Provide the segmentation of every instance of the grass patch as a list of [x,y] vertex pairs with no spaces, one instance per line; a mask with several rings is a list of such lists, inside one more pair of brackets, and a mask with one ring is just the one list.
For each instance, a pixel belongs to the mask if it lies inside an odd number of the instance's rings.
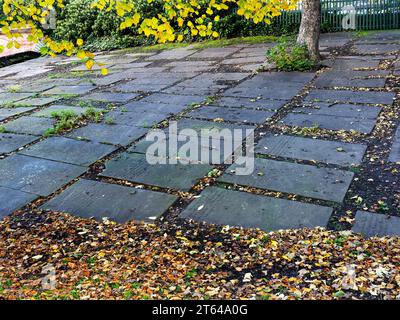
[[0,133],[5,133],[6,132],[6,128],[4,126],[0,126]]

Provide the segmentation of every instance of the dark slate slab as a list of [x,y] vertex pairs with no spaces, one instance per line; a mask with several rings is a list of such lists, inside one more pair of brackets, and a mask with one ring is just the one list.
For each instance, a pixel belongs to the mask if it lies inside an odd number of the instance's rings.
[[0,154],[4,153],[8,153],[16,150],[23,146],[28,144],[32,142],[38,138],[33,136],[16,134],[6,133],[0,133]]
[[133,141],[138,139],[146,133],[148,129],[144,128],[137,127],[124,125],[111,125],[105,124],[91,123],[88,125],[74,130],[67,136],[79,139],[88,140],[101,143],[107,143],[115,145],[127,145]]
[[365,237],[382,236],[400,236],[400,217],[391,216],[375,213],[362,211],[358,211],[355,217],[355,221],[353,226],[352,231],[363,234]]
[[113,146],[94,142],[80,141],[62,137],[50,137],[20,152],[22,154],[31,156],[41,158],[73,164],[84,166],[88,166],[117,149]]
[[372,59],[368,57],[354,56],[355,57],[350,56],[346,57],[346,56],[342,57],[337,57],[333,64],[333,70],[346,70],[360,68],[377,68],[380,62],[378,59]]
[[328,104],[318,103],[312,107],[298,108],[294,109],[292,113],[302,113],[310,115],[326,115],[333,116],[350,118],[369,119],[376,119],[381,111],[382,109],[381,107],[344,104],[336,104],[332,105]]
[[174,114],[178,113],[189,107],[187,105],[182,103],[178,104],[161,103],[149,102],[135,101],[127,104],[123,105],[123,107],[126,111],[142,113],[149,112],[158,113],[158,112],[166,114]]
[[323,163],[340,165],[343,166],[348,166],[361,163],[366,149],[365,145],[313,139],[293,136],[283,135],[276,136],[274,135],[270,135],[261,139],[255,148],[255,152],[258,153],[303,160],[315,160]]
[[220,119],[237,122],[264,123],[275,114],[271,111],[248,109],[232,108],[226,107],[222,107],[204,106],[196,109],[187,114],[187,116],[196,118],[205,119]]
[[360,91],[356,92],[349,90],[329,90],[318,89],[311,91],[309,95],[305,99],[306,102],[321,101],[327,101],[336,102],[334,101],[343,102],[360,103],[373,104],[392,104],[394,97],[394,93],[388,92],[372,92]]
[[276,100],[256,99],[233,97],[224,96],[216,100],[211,104],[224,107],[235,107],[240,108],[257,109],[264,110],[262,109],[271,110],[276,110],[283,106],[286,102]]
[[140,183],[168,188],[173,188],[179,190],[189,190],[192,186],[196,184],[198,180],[206,175],[212,168],[211,166],[203,164],[190,164],[186,165],[182,164],[150,164],[148,163],[144,154],[134,153],[124,153],[118,158],[111,160],[106,163],[106,168],[101,175],[130,181]]
[[243,166],[234,164],[228,168],[224,174],[219,180],[225,182],[289,193],[297,194],[302,196],[325,200],[338,202],[342,202],[354,175],[352,172],[325,168],[319,168],[314,166],[256,158],[254,165],[254,171],[249,175],[235,175],[235,169]]
[[153,191],[133,188],[95,181],[81,180],[68,188],[62,193],[43,205],[41,208],[60,211],[77,215],[85,218],[94,217],[99,220],[106,217],[117,222],[122,223],[133,220],[140,221],[151,221],[163,214],[177,199],[176,196]]
[[140,100],[140,102],[147,103],[164,103],[173,104],[186,105],[197,104],[202,102],[205,100],[206,96],[192,95],[170,94],[160,93],[154,93]]
[[108,102],[125,103],[133,99],[139,95],[140,94],[134,93],[123,93],[103,92],[96,92],[98,93],[93,93],[80,98],[82,100],[95,101],[104,102]]
[[106,117],[113,119],[114,123],[119,124],[133,126],[141,127],[145,127],[149,128],[165,119],[169,116],[169,112],[161,113],[145,112],[138,113],[140,112],[124,112],[119,110],[115,110],[108,113]]
[[30,107],[19,107],[17,108],[0,108],[0,121],[1,121],[10,117],[18,115],[32,110],[36,108]]
[[396,132],[394,140],[389,157],[389,161],[392,162],[400,162],[400,126],[399,126]]
[[372,131],[375,125],[376,121],[372,119],[366,119],[343,117],[338,117],[326,115],[320,115],[298,114],[291,113],[281,121],[286,125],[293,126],[308,127],[312,127],[316,126],[320,128],[331,130],[343,130],[348,131],[353,130],[368,134]]
[[229,89],[224,92],[225,95],[235,97],[259,98],[268,99],[289,100],[293,98],[302,88],[302,86],[289,86],[286,84],[281,84],[280,87],[269,87],[259,88],[250,86],[246,86],[242,85]]
[[72,95],[81,95],[89,92],[96,88],[96,86],[92,85],[78,85],[74,86],[57,86],[42,93],[44,95],[65,95],[63,94]]
[[207,86],[192,87],[188,87],[177,85],[170,87],[163,90],[162,89],[162,93],[174,95],[178,95],[184,93],[189,95],[210,96],[214,95],[215,94],[221,90],[226,88],[226,86],[219,86],[215,85]]
[[18,190],[43,196],[47,196],[85,172],[86,168],[84,167],[31,157],[18,154],[0,160],[0,186],[11,188]]
[[393,53],[400,50],[400,44],[358,44],[354,46],[356,52],[364,54],[388,54]]
[[54,102],[61,99],[63,97],[41,97],[37,98],[29,98],[22,100],[19,101],[13,104],[17,105],[16,106],[20,105],[23,106],[31,106],[40,107]]
[[316,80],[315,84],[318,88],[339,87],[348,87],[369,88],[383,88],[386,82],[386,78],[372,78],[366,79],[350,78],[342,77],[338,74],[334,74],[327,76],[322,76]]
[[249,228],[258,228],[268,231],[297,228],[309,227],[311,228],[319,226],[324,227],[326,226],[332,212],[331,208],[282,199],[280,199],[214,187],[207,187],[201,194],[200,198],[195,199],[181,215],[182,218],[189,218],[200,221],[205,221],[209,223],[238,226]]
[[[87,107],[80,107],[64,105],[53,105],[36,112],[32,114],[32,116],[39,117],[52,117],[52,113],[56,112],[65,111],[71,111],[78,115],[84,114],[89,108]],[[93,109],[99,111],[102,109],[96,108]]]
[[46,118],[41,118],[29,116],[24,116],[9,122],[4,125],[5,129],[10,132],[21,133],[36,135],[40,136],[48,129],[53,127],[55,123],[54,119]]
[[0,93],[0,105],[4,105],[16,102],[17,101],[22,100],[31,96],[32,96],[32,93],[12,93],[6,92],[4,93]]
[[162,84],[141,84],[126,82],[128,83],[119,84],[114,86],[109,89],[116,92],[156,92],[161,90],[169,86],[170,85]]
[[37,195],[32,194],[8,188],[0,187],[0,219],[10,214],[24,206],[37,198]]
[[203,59],[207,59],[224,58],[240,50],[240,48],[236,47],[225,47],[223,48],[207,48],[197,52],[190,56],[191,59],[199,59],[197,58]]
[[176,48],[178,49],[166,50],[165,50],[155,55],[153,55],[145,59],[150,61],[157,60],[179,60],[187,57],[191,55],[197,51],[186,48]]

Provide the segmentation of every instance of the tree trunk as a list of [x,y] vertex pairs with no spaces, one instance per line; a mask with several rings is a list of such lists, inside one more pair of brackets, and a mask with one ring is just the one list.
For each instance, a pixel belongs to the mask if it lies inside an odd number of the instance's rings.
[[297,43],[306,45],[311,59],[317,62],[320,58],[319,49],[320,21],[321,21],[321,5],[319,0],[303,0],[302,3],[303,10],[300,28],[297,40]]

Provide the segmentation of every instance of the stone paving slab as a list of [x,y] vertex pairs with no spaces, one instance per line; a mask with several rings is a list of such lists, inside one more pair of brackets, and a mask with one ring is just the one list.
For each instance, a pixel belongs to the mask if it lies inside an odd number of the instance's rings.
[[78,85],[76,86],[57,86],[42,93],[44,95],[82,95],[87,93],[91,91],[96,88],[94,85]]
[[174,61],[164,65],[171,68],[170,72],[199,72],[210,71],[215,69],[219,66],[215,65],[215,61]]
[[310,115],[325,115],[337,117],[357,118],[362,119],[371,119],[376,120],[380,113],[382,109],[381,107],[362,105],[340,104],[335,104],[315,103],[313,107],[308,107],[296,108],[291,112],[296,113],[302,113]]
[[260,98],[267,99],[275,99],[288,101],[287,100],[288,97],[292,97],[298,94],[302,87],[303,86],[293,87],[287,87],[289,86],[282,87],[278,90],[277,88],[267,88],[269,87],[261,88],[249,87],[240,85],[239,86],[229,89],[223,94],[234,97]]
[[212,102],[213,105],[225,107],[245,108],[252,109],[257,109],[264,110],[262,109],[271,110],[277,110],[283,106],[286,102],[275,100],[259,99],[241,98],[224,96]]
[[291,113],[286,116],[281,122],[286,125],[292,126],[307,127],[317,127],[330,130],[342,130],[349,131],[354,130],[363,133],[367,134],[371,133],[375,125],[376,120],[371,119],[362,119],[354,117],[347,117],[324,115],[319,115],[299,114]]
[[[93,107],[84,107],[65,105],[53,105],[48,107],[34,113],[30,116],[37,117],[46,117],[51,118],[53,113],[55,113],[63,111],[70,111],[77,115],[81,115],[85,113],[88,109]],[[103,109],[97,108],[92,108],[97,111],[101,111]]]
[[0,160],[0,186],[14,189],[38,195],[45,196],[49,195],[72,180],[78,177],[86,171],[85,167],[31,157],[19,154],[15,154],[4,159]]
[[112,102],[119,103],[126,103],[140,95],[136,93],[124,93],[102,92],[97,92],[85,96],[79,99],[89,101],[110,102],[111,104]]
[[165,89],[163,89],[161,93],[173,95],[183,94],[182,93],[189,95],[210,96],[216,94],[220,91],[226,89],[226,86],[219,86],[215,85],[211,87],[187,87],[176,85]]
[[9,153],[18,149],[36,140],[38,138],[28,135],[15,134],[7,133],[0,133],[0,154]]
[[20,107],[16,108],[0,108],[0,121],[2,121],[10,117],[18,115],[36,109],[33,107]]
[[58,97],[56,96],[54,97],[46,97],[30,98],[24,99],[14,103],[15,106],[20,106],[18,105],[27,106],[32,106],[39,107],[44,106],[57,101],[58,100],[62,99],[62,97]]
[[348,87],[369,88],[383,88],[386,82],[386,78],[378,78],[360,79],[352,77],[343,77],[340,75],[340,71],[336,72],[322,74],[316,81],[315,84],[318,88],[339,87]]
[[388,54],[393,53],[400,50],[400,44],[355,44],[354,47],[355,51],[362,54]]
[[375,213],[362,211],[358,211],[355,217],[355,221],[353,226],[352,231],[363,234],[365,237],[382,236],[400,236],[400,217],[391,216],[393,217],[382,214]]
[[94,217],[100,221],[105,217],[117,222],[122,223],[133,220],[140,221],[152,221],[161,215],[177,200],[177,196],[158,192],[133,188],[112,184],[95,181],[83,180],[79,181],[41,207],[42,208],[70,213],[87,218]]
[[331,208],[282,199],[268,197],[214,187],[208,187],[200,194],[200,198],[195,199],[181,215],[182,218],[188,218],[200,221],[225,225],[246,227],[247,228],[260,228],[266,231],[272,231],[281,229],[326,226],[332,212]]
[[156,92],[166,88],[170,86],[171,85],[161,84],[139,84],[127,82],[128,83],[120,84],[116,85],[110,88],[108,88],[114,92]]
[[93,141],[94,142],[125,146],[138,139],[146,133],[149,129],[137,127],[125,125],[112,125],[96,123],[90,123],[89,125],[76,129],[67,135],[69,137],[80,139]]
[[212,166],[204,164],[150,164],[148,163],[144,154],[134,153],[125,153],[116,158],[105,163],[106,168],[101,175],[103,176],[121,179],[144,184],[186,191],[190,190],[192,186],[196,184],[198,180],[204,177],[208,172],[212,170]]
[[72,164],[83,166],[88,166],[117,149],[113,146],[94,142],[80,141],[62,137],[50,137],[21,151],[20,153],[26,155],[51,160]]
[[196,118],[213,120],[214,119],[221,119],[234,122],[241,122],[258,123],[256,124],[264,123],[274,115],[274,112],[270,111],[261,110],[245,109],[224,107],[205,106],[207,107],[201,107],[194,110],[187,114],[187,116]]
[[[332,66],[333,70],[345,70],[345,71],[357,68],[377,68],[379,65],[380,61],[376,58],[357,56],[351,57],[353,56],[344,56],[342,57],[337,57],[334,62]],[[383,59],[385,58],[381,57],[379,57]]]
[[[206,99],[206,95],[192,95],[174,94],[158,93],[154,93],[140,100],[141,103],[162,103],[188,105],[188,106],[192,104],[198,104],[202,102]],[[180,93],[184,93],[186,92],[182,92]]]
[[327,101],[336,102],[334,101],[343,102],[360,103],[367,104],[392,104],[395,96],[394,93],[388,92],[368,92],[362,91],[356,92],[348,90],[329,90],[318,89],[311,91],[309,95],[305,99],[306,102],[321,101]]
[[8,188],[0,187],[0,219],[10,214],[24,206],[39,197],[36,195]]
[[147,112],[157,113],[159,112],[165,114],[175,114],[179,113],[189,107],[188,106],[188,105],[183,104],[155,103],[151,103],[139,101],[135,101],[127,104],[123,105],[122,109],[129,112],[133,112],[141,114]]
[[22,100],[31,96],[32,96],[32,93],[11,93],[5,92],[7,93],[0,93],[0,105],[5,105],[16,102],[17,101]]
[[394,140],[389,157],[389,161],[392,162],[396,162],[394,163],[400,162],[400,126],[399,126],[396,132]]
[[219,181],[277,191],[295,194],[318,199],[337,202],[342,202],[352,180],[354,174],[351,172],[307,165],[271,160],[256,158],[254,163],[255,169],[251,175],[234,175],[235,169],[242,166],[234,164],[228,168]]
[[179,49],[166,50],[159,53],[148,57],[145,59],[151,61],[156,60],[178,60],[183,59],[191,55],[197,51],[193,50],[189,49],[191,48],[177,48]]
[[50,118],[42,118],[30,116],[24,116],[17,119],[4,124],[5,129],[9,132],[29,134],[39,136],[43,135],[46,130],[53,127],[55,123],[55,120]]
[[238,57],[226,59],[222,61],[222,64],[229,65],[249,64],[261,63],[265,62],[266,58],[265,56],[250,56],[248,57]]
[[269,135],[261,139],[256,146],[255,152],[258,153],[295,159],[308,160],[313,160],[328,164],[332,164],[344,166],[359,165],[361,162],[366,150],[366,145],[314,139],[285,135]]
[[169,112],[160,113],[156,113],[145,111],[141,113],[137,112],[125,112],[118,110],[113,110],[107,114],[107,118],[112,119],[115,124],[119,124],[140,127],[145,127],[149,128],[156,124],[160,122],[169,116]]
[[207,48],[200,51],[190,56],[190,59],[212,59],[225,58],[230,55],[240,50],[240,48],[234,47],[224,47],[222,48]]

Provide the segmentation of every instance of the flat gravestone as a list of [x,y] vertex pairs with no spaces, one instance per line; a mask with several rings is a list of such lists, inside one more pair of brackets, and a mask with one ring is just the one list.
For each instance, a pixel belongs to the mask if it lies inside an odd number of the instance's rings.
[[228,190],[216,187],[207,187],[201,194],[199,198],[195,199],[181,215],[182,218],[189,218],[200,221],[225,225],[238,226],[249,228],[258,228],[268,231],[308,227],[311,228],[320,226],[325,228],[332,212],[332,208],[310,204],[258,195],[243,192]]
[[251,109],[270,110],[276,110],[282,107],[286,103],[281,101],[276,100],[256,99],[244,98],[232,97],[224,96],[212,102],[213,105],[221,106],[226,107],[231,107]]
[[47,118],[43,118],[28,116],[25,116],[9,122],[4,125],[5,129],[9,132],[22,133],[35,135],[39,136],[43,134],[46,130],[53,127],[55,123],[54,119]]
[[67,136],[79,139],[88,140],[101,143],[106,143],[116,145],[120,145],[124,146],[129,144],[133,141],[138,139],[146,133],[148,129],[138,127],[123,125],[111,125],[105,124],[91,123],[88,125],[74,130]]
[[110,153],[116,150],[114,146],[93,142],[82,141],[61,137],[50,137],[20,152],[22,154],[61,162],[83,166],[87,166],[95,162]]
[[37,198],[37,195],[32,194],[4,187],[0,187],[0,219],[10,214],[24,206]]
[[255,148],[255,152],[258,153],[303,160],[315,160],[324,163],[344,166],[357,165],[361,163],[366,149],[366,145],[339,142],[313,139],[286,135],[271,135],[261,139]]
[[211,166],[203,164],[191,164],[187,165],[181,164],[150,164],[148,163],[144,154],[134,153],[126,153],[121,155],[121,156],[106,163],[106,168],[101,175],[114,178],[127,180],[129,181],[179,190],[188,190],[197,183],[199,179],[204,177],[212,168]]
[[313,107],[297,108],[293,110],[293,113],[302,113],[310,115],[324,115],[342,117],[350,118],[369,119],[376,119],[381,111],[382,109],[381,107],[344,104],[336,104],[332,105],[319,103]]
[[36,140],[37,138],[32,136],[26,135],[15,134],[7,133],[0,133],[0,154],[5,153],[9,153],[18,149]]
[[180,112],[187,108],[188,108],[188,106],[182,103],[178,104],[160,103],[150,102],[135,101],[124,105],[123,108],[128,111],[133,112],[143,113],[148,112],[158,113],[158,112],[166,114],[175,114]]
[[202,102],[205,100],[205,96],[193,95],[168,94],[160,93],[154,93],[140,100],[140,102],[153,103],[162,103],[186,105],[197,104]]
[[394,140],[389,157],[389,161],[392,162],[396,162],[394,163],[400,162],[400,126],[399,126],[396,132]]
[[60,97],[41,97],[37,98],[28,98],[23,100],[17,101],[19,102],[14,103],[14,105],[19,106],[19,105],[24,106],[33,106],[37,107],[44,106],[48,104],[52,103],[62,98]]
[[325,115],[319,115],[299,114],[291,113],[286,116],[282,121],[283,124],[291,126],[308,127],[316,127],[331,130],[342,130],[349,131],[354,130],[362,133],[369,134],[373,129],[377,120],[369,119],[365,119],[335,116]]
[[108,113],[107,118],[112,119],[115,124],[119,124],[126,125],[149,128],[163,120],[169,116],[168,112],[161,113],[145,112],[140,113],[138,112],[126,112],[115,110]]
[[342,202],[352,180],[354,173],[345,171],[325,168],[319,168],[314,166],[256,158],[254,165],[254,171],[249,175],[236,175],[235,170],[243,165],[234,164],[228,168],[224,174],[219,180],[225,182],[236,184],[289,193],[329,201]]
[[36,108],[30,107],[20,107],[18,108],[0,108],[0,121],[1,121],[10,117],[18,115],[32,110]]
[[271,111],[248,109],[232,108],[226,107],[222,107],[204,106],[196,109],[187,114],[187,116],[196,118],[213,120],[214,119],[221,119],[229,121],[238,122],[263,123],[265,122],[275,114]]
[[140,221],[151,221],[163,214],[177,199],[176,196],[148,190],[138,189],[95,181],[84,180],[80,180],[68,188],[63,192],[42,206],[43,209],[55,210],[73,214],[87,218],[94,217],[98,220],[107,217],[114,221],[121,223],[133,220]]
[[65,95],[63,94],[70,95],[80,95],[85,94],[91,91],[97,87],[93,85],[78,85],[76,86],[57,86],[53,88],[42,93],[44,95]]
[[108,102],[125,103],[133,99],[139,95],[140,94],[134,93],[123,93],[103,92],[96,92],[98,93],[93,93],[80,98],[82,100],[91,101]]
[[11,188],[18,190],[43,196],[47,196],[79,176],[85,172],[86,168],[79,166],[42,159],[30,157],[25,155],[15,154],[0,161],[0,186]]
[[310,92],[310,94],[306,97],[305,101],[308,102],[328,101],[333,102],[337,101],[340,102],[362,103],[369,104],[392,104],[395,96],[394,93],[386,92],[372,92],[360,91],[356,92],[348,90],[329,90],[317,89]]
[[355,217],[355,221],[353,226],[352,231],[363,234],[365,237],[382,236],[400,236],[400,217],[393,216],[389,216],[382,214],[375,213],[362,211],[358,211]]

